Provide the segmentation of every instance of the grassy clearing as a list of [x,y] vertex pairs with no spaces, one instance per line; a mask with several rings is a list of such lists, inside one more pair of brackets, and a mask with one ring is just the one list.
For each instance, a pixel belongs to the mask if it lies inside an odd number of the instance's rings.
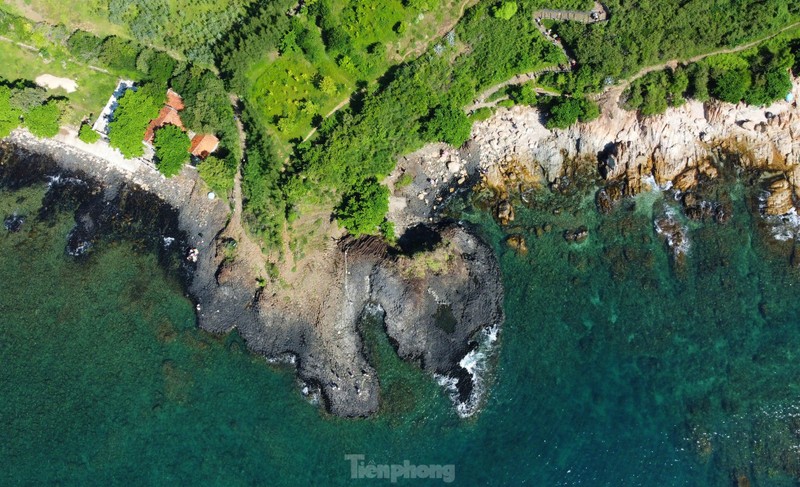
[[108,0],[86,0],[74,1],[52,0],[8,0],[4,3],[15,13],[36,21],[44,21],[53,25],[62,24],[71,29],[79,29],[88,31],[100,36],[116,35],[130,38],[128,31],[124,26],[113,24],[108,18]]
[[279,57],[273,61],[264,59],[254,65],[250,72],[249,79],[250,85],[249,100],[257,107],[263,122],[276,128],[280,139],[284,141],[304,137],[309,132],[316,117],[325,115],[354,90],[355,84],[352,77],[327,56],[314,66],[300,53],[293,52]]
[[348,2],[337,2],[324,16],[330,24],[340,26],[348,39],[347,48],[337,49],[325,45],[323,37],[328,26],[311,12],[294,18],[297,41],[293,33],[290,41],[283,39],[280,54],[274,51],[266,53],[251,65],[246,75],[248,99],[256,109],[263,124],[269,127],[288,155],[291,141],[304,138],[334,108],[349,97],[359,84],[365,85],[373,82],[394,64],[404,59],[414,57],[424,51],[432,40],[437,39],[453,27],[465,6],[477,0],[452,0],[439,4],[430,12],[404,6],[400,0],[377,3],[354,0]]
[[68,94],[63,89],[47,90],[50,95],[67,97],[70,101],[69,105],[63,119],[63,123],[71,125],[78,125],[82,119],[90,114],[98,114],[107,101],[117,82],[117,78],[111,75],[94,71],[84,66],[67,59],[62,55],[57,55],[54,59],[47,60],[38,54],[12,43],[3,41],[0,45],[0,77],[13,81],[19,79],[33,80],[40,75],[47,74],[72,79],[78,83],[78,90]]

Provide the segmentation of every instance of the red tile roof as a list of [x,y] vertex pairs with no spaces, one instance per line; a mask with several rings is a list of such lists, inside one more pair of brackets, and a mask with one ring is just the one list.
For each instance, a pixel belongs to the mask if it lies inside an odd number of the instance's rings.
[[172,124],[177,126],[183,130],[185,130],[181,119],[177,111],[172,107],[166,106],[161,109],[157,118],[152,120],[147,128],[144,137],[144,141],[152,145],[155,135],[155,131],[167,124]]
[[183,110],[185,107],[182,97],[170,88],[167,91],[167,100],[166,105],[173,108],[177,111]]
[[218,138],[212,134],[198,134],[192,139],[189,152],[196,157],[205,158],[216,150],[219,144]]

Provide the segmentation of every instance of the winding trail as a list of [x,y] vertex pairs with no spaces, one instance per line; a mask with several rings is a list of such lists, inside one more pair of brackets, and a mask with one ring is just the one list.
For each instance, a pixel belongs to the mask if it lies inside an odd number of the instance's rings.
[[242,152],[242,157],[238,164],[234,179],[234,185],[232,197],[233,201],[233,209],[228,223],[223,232],[227,236],[234,239],[237,243],[237,258],[245,258],[255,274],[260,275],[265,268],[267,261],[261,247],[245,229],[242,223],[243,206],[242,181],[242,163],[245,159],[246,135],[241,119],[241,102],[236,95],[231,94],[230,99],[236,115],[236,123],[239,135]]
[[[340,102],[332,109],[326,114],[324,118],[326,119],[330,117],[338,111],[349,104],[352,98],[356,94],[353,94],[344,99]],[[317,132],[317,127],[313,127],[308,134],[304,137],[303,142],[305,142],[313,136]]]
[[737,46],[719,49],[685,59],[674,59],[658,64],[645,67],[641,69],[633,75],[625,79],[621,80],[619,84],[608,87],[602,92],[594,95],[589,98],[599,102],[601,106],[601,110],[606,110],[609,104],[616,104],[624,91],[636,80],[650,73],[670,68],[674,69],[681,64],[691,64],[712,56],[724,54],[731,54],[747,50],[765,42],[789,30],[800,27],[800,20],[784,27],[773,33],[755,40]]

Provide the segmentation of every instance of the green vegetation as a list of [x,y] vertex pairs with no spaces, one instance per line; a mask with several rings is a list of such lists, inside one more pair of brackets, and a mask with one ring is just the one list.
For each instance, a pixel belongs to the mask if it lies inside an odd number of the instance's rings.
[[108,138],[111,146],[118,149],[127,158],[141,157],[144,153],[143,137],[150,121],[157,117],[159,112],[165,101],[165,94],[158,85],[148,84],[133,90],[128,90],[119,100],[118,106],[114,113],[114,118],[109,124]]
[[21,119],[22,112],[11,104],[12,89],[8,86],[0,85],[0,137],[7,137],[11,132],[13,130],[19,126]]
[[599,116],[599,107],[593,102],[584,98],[562,97],[555,98],[549,106],[549,118],[545,126],[551,129],[556,128],[565,129],[572,125],[578,121],[583,122],[591,121]]
[[180,172],[183,166],[189,159],[189,153],[190,141],[186,133],[175,125],[167,124],[155,132],[154,144],[156,157],[155,162],[157,169],[163,174],[168,177],[174,176]]
[[460,147],[469,139],[472,122],[466,115],[462,109],[449,105],[436,107],[425,124],[425,139],[444,142],[456,147]]
[[388,201],[389,191],[387,187],[380,184],[374,179],[369,179],[354,187],[344,197],[341,204],[336,210],[336,216],[339,221],[352,235],[357,236],[364,234],[376,234],[381,232],[388,208]]
[[587,25],[574,22],[563,22],[556,25],[557,32],[574,53],[579,65],[587,68],[591,87],[594,91],[607,83],[632,75],[642,67],[674,59],[684,59],[722,47],[739,45],[774,32],[800,18],[800,3],[793,0],[774,0],[767,2],[756,0],[722,0],[711,4],[704,0],[691,0],[685,1],[643,0],[633,3],[620,0],[608,0],[603,2],[612,14],[608,22]]
[[508,20],[512,17],[517,13],[518,7],[517,3],[513,1],[504,1],[498,5],[493,8],[493,15],[497,18],[505,20]]
[[212,51],[215,42],[229,32],[245,14],[253,0],[175,0],[167,2],[160,0],[108,0],[108,17],[112,22],[126,26],[133,37],[146,44],[159,46],[180,53],[190,61],[211,65],[214,61]]
[[100,135],[94,131],[89,123],[83,123],[80,127],[78,136],[80,140],[88,144],[93,144],[100,139]]
[[395,189],[401,189],[406,187],[410,185],[414,180],[414,179],[411,175],[407,173],[403,173],[397,180],[394,185]]
[[510,99],[517,105],[522,105],[535,106],[538,100],[536,92],[532,81],[530,81],[521,85],[513,85],[508,87],[507,92]]
[[198,172],[202,179],[217,193],[221,195],[227,195],[233,188],[233,181],[237,166],[230,164],[228,159],[223,159],[213,156],[209,156],[198,165]]
[[735,54],[724,54],[710,57],[700,62],[670,70],[653,72],[635,81],[626,92],[623,99],[625,108],[638,111],[646,116],[662,113],[670,106],[680,106],[688,97],[707,102],[711,97],[731,103],[745,102],[755,106],[764,106],[781,99],[790,92],[792,86],[789,71],[796,61],[795,33],[780,37],[761,46]]
[[33,107],[24,117],[25,124],[32,134],[38,137],[49,138],[58,134],[59,130],[59,122],[62,111],[60,104],[57,101],[51,100],[43,104]]

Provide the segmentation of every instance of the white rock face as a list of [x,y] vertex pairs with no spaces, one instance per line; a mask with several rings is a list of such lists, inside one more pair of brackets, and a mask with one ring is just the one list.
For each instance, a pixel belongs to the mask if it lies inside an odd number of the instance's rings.
[[[531,174],[540,176],[543,182],[551,182],[561,175],[565,158],[584,158],[596,160],[596,155],[615,143],[619,150],[616,166],[609,176],[637,175],[641,177],[652,175],[660,186],[666,184],[707,157],[709,148],[723,143],[747,149],[749,158],[746,162],[754,167],[778,168],[787,172],[796,192],[800,177],[800,114],[794,104],[784,101],[762,108],[716,102],[705,104],[692,100],[677,108],[671,108],[665,114],[640,120],[636,113],[623,110],[616,103],[617,93],[613,100],[604,100],[602,114],[597,120],[562,130],[548,130],[542,123],[540,112],[536,108],[520,107],[499,110],[493,117],[473,126],[471,148],[478,153],[481,167],[491,175],[491,168],[499,161],[516,160],[527,165]],[[794,94],[800,96],[800,80],[794,79]]]

